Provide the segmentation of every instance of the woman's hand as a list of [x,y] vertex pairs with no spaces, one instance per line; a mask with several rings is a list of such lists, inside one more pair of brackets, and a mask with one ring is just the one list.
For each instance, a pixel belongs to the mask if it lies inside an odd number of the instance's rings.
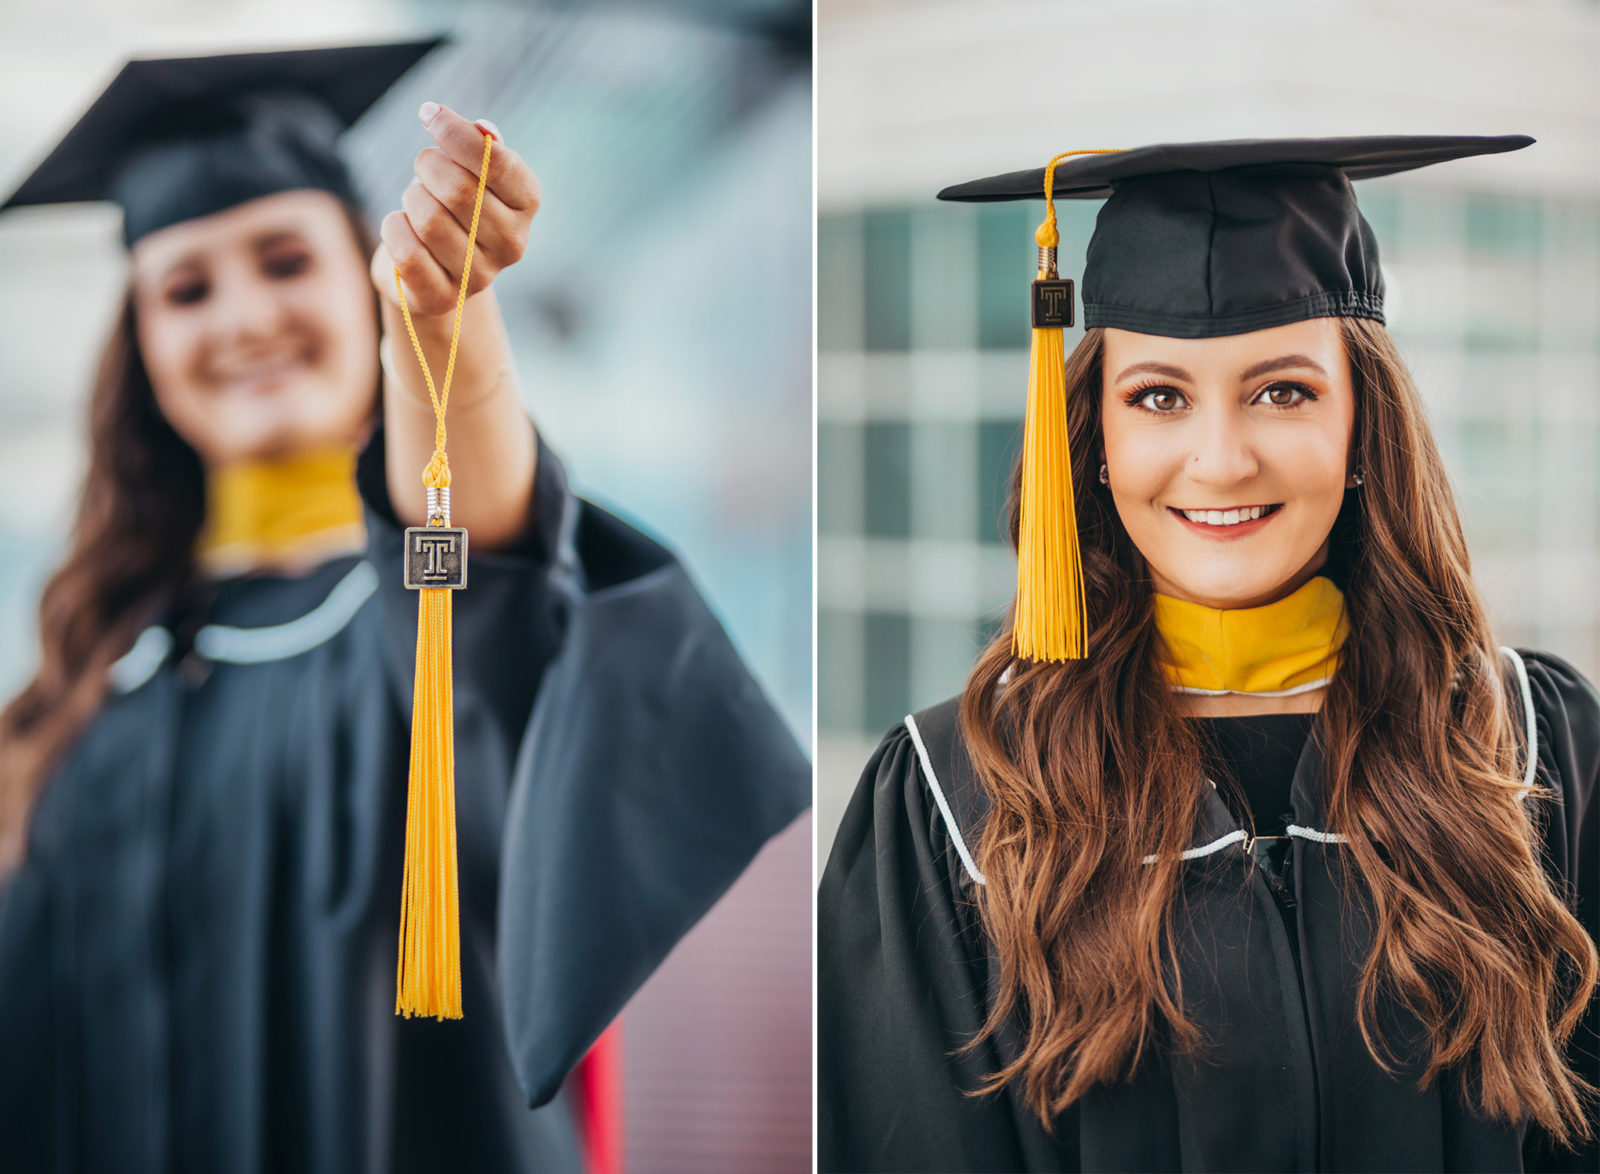
[[447,405],[447,455],[452,468],[453,523],[470,529],[473,550],[493,549],[515,541],[529,525],[537,451],[534,427],[519,397],[509,342],[491,284],[496,276],[523,256],[540,199],[540,184],[525,163],[502,143],[493,123],[474,123],[430,101],[418,112],[437,147],[422,150],[415,162],[416,181],[403,192],[400,209],[384,219],[370,274],[380,293],[387,368],[383,394],[388,488],[395,511],[405,526],[425,523],[422,473],[431,460],[435,441],[435,416],[426,384],[402,319],[393,276],[397,265],[413,315],[416,340],[441,391],[450,351],[455,307],[482,160],[485,129],[495,137],[469,281],[469,295],[461,316],[458,351]]
[[371,273],[374,283],[392,305],[396,302],[394,268],[398,266],[413,314],[433,316],[451,314],[456,303],[481,166],[485,130],[495,138],[469,278],[468,296],[487,288],[501,271],[520,260],[526,249],[532,220],[540,207],[541,189],[535,174],[519,156],[504,145],[496,127],[485,120],[472,123],[450,109],[428,101],[418,115],[437,146],[423,149],[414,160],[415,181],[401,195],[401,209],[391,213],[381,222],[381,243],[372,260]]

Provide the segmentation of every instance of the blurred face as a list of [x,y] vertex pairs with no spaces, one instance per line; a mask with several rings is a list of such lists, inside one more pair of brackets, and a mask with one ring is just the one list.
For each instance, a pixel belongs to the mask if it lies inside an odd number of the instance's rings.
[[1148,565],[1157,592],[1212,607],[1234,609],[1266,604],[1287,595],[1313,576],[1327,559],[1329,535],[1347,489],[1354,486],[1349,452],[1355,411],[1351,378],[1337,319],[1320,318],[1238,335],[1203,339],[1176,339],[1106,329],[1101,406],[1104,454],[1117,513]]
[[297,190],[262,197],[220,212],[150,233],[132,246],[132,265],[138,341],[160,411],[210,469],[253,458],[275,458],[322,445],[359,442],[370,418],[378,376],[378,327],[366,260],[338,199],[325,191]]

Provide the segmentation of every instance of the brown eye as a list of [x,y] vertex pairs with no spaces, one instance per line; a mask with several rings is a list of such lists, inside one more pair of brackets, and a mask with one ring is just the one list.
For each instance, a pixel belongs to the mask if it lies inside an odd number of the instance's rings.
[[170,304],[179,305],[191,305],[202,301],[209,294],[209,283],[197,281],[184,283],[173,287],[167,291],[166,299]]
[[1292,407],[1304,401],[1316,398],[1309,390],[1297,384],[1279,383],[1268,387],[1262,394],[1268,403],[1276,407]]
[[271,277],[284,278],[297,276],[309,269],[311,262],[310,256],[302,253],[286,253],[267,258],[262,267]]
[[1127,402],[1142,409],[1160,414],[1174,412],[1182,403],[1182,394],[1170,387],[1156,387],[1133,391],[1127,398]]

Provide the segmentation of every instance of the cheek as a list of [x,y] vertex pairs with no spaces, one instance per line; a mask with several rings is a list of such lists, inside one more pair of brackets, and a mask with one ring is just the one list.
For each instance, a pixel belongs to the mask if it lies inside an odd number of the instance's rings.
[[373,292],[370,284],[363,280],[352,280],[352,274],[346,273],[335,279],[307,284],[302,291],[297,291],[301,310],[315,317],[315,321],[327,332],[344,336],[356,336],[352,341],[360,342],[373,335],[375,329]]
[[[1119,420],[1114,413],[1102,416],[1105,421],[1102,434],[1106,462],[1119,506],[1132,507],[1150,502],[1182,471],[1188,450],[1181,428],[1165,424],[1158,426],[1131,426]],[[1097,475],[1099,461],[1090,472]],[[1113,413],[1113,407],[1106,406],[1105,413]]]
[[317,365],[328,379],[339,388],[351,387],[354,394],[363,396],[376,385],[378,332],[372,289],[363,271],[339,274],[337,279],[302,283],[289,297],[291,312],[316,341]]
[[1347,434],[1334,427],[1302,430],[1284,437],[1267,451],[1274,472],[1282,484],[1293,487],[1295,495],[1309,502],[1332,501],[1336,510],[1344,490],[1348,445]]
[[136,335],[139,352],[159,408],[180,434],[186,433],[189,421],[195,417],[203,394],[198,375],[203,346],[203,333],[196,318],[174,313],[164,306],[139,303],[136,312]]
[[137,311],[137,342],[148,374],[157,385],[174,384],[194,365],[198,340],[195,331],[179,317],[159,307],[141,304]]

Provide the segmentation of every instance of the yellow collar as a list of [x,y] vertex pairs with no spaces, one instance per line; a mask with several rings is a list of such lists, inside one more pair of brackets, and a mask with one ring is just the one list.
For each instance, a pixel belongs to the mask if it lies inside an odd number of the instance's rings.
[[360,550],[365,542],[364,516],[354,477],[356,450],[351,446],[316,449],[282,459],[244,461],[208,472],[206,521],[196,545],[199,568],[212,575],[223,576],[288,561],[314,563],[339,553]]
[[1203,694],[1244,693],[1279,696],[1308,691],[1326,683],[1339,664],[1339,651],[1348,633],[1342,593],[1327,577],[1315,576],[1285,598],[1255,608],[1221,610],[1159,594],[1155,594],[1155,621],[1165,644],[1165,669],[1169,681],[1178,691]]

